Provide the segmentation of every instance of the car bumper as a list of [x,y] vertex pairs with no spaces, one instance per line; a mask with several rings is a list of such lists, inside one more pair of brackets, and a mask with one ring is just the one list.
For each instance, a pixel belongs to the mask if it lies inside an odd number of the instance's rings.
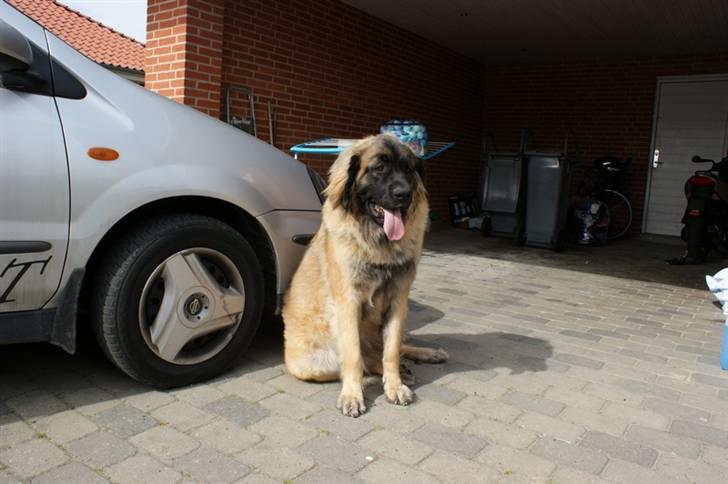
[[283,294],[287,288],[303,256],[311,237],[317,232],[321,221],[321,211],[302,211],[276,210],[257,217],[259,221],[263,226],[271,239],[276,256],[277,270],[278,274],[277,283],[277,290],[279,295]]

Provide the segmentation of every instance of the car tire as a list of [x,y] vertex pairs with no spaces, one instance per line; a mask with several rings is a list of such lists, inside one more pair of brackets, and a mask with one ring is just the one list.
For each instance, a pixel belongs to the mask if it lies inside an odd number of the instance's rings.
[[[188,214],[158,218],[134,229],[119,240],[100,262],[95,277],[92,311],[94,331],[101,347],[114,364],[134,379],[151,386],[162,388],[177,387],[205,380],[219,374],[233,364],[249,345],[259,326],[262,315],[264,295],[263,273],[255,252],[245,238],[228,225],[210,217]],[[192,331],[211,331],[187,342],[175,353],[176,343],[196,333]],[[155,347],[155,330],[158,341],[168,341]],[[210,330],[222,324],[229,325],[221,329]],[[165,340],[160,335],[171,335]],[[194,330],[187,327],[196,325]]]

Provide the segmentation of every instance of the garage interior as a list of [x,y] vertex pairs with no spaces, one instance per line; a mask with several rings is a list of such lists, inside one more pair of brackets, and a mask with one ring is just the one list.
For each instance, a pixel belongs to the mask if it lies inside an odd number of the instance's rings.
[[[567,137],[571,162],[588,163],[605,154],[634,158],[624,182],[634,213],[631,234],[679,235],[684,201],[682,183],[696,169],[689,159],[693,154],[719,159],[728,146],[728,5],[720,0],[668,1],[657,0],[577,2],[572,0],[489,2],[459,0],[455,2],[379,0],[238,2],[217,0],[149,1],[146,86],[219,118],[234,118],[248,123],[255,114],[257,136],[285,150],[304,141],[328,137],[357,137],[376,132],[381,123],[390,119],[418,119],[428,126],[431,139],[456,140],[456,148],[428,163],[428,184],[433,210],[444,221],[449,220],[447,197],[457,193],[478,193],[482,186],[485,150],[517,151],[524,129],[529,131],[531,149],[561,150]],[[331,157],[307,156],[301,159],[324,174],[332,161]],[[253,92],[253,111],[249,107],[248,92]],[[655,150],[659,150],[659,163],[653,164]],[[572,192],[580,180],[572,178]]]

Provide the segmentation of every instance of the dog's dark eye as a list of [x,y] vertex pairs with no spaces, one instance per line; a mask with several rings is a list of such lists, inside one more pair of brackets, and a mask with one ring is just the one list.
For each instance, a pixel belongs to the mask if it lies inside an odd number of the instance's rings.
[[382,175],[384,172],[386,167],[383,163],[379,163],[372,168],[372,172],[376,175]]
[[391,160],[390,159],[389,155],[385,154],[381,154],[383,155],[380,155],[379,160],[383,163],[387,163]]

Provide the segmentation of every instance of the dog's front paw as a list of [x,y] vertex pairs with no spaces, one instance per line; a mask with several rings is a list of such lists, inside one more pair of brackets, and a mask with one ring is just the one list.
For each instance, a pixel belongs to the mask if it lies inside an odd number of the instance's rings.
[[397,405],[409,405],[414,399],[414,392],[407,386],[401,383],[398,385],[385,385],[384,392],[385,392],[385,396],[388,402]]
[[367,411],[362,392],[355,394],[346,393],[342,391],[337,400],[337,407],[345,416],[358,417]]

